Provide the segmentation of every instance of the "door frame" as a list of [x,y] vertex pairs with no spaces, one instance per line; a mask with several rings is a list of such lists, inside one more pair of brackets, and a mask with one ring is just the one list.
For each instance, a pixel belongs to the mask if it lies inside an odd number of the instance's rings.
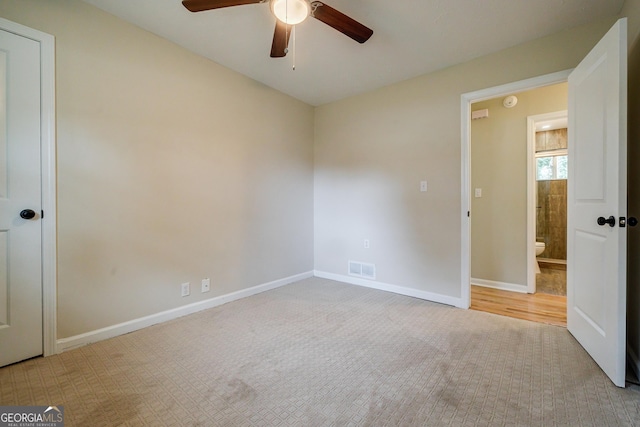
[[44,215],[41,220],[42,234],[42,301],[43,323],[43,355],[48,356],[57,353],[57,252],[56,243],[57,239],[56,182],[56,124],[55,101],[55,38],[51,35],[2,18],[0,18],[0,29],[35,41],[40,44],[41,88],[41,204]]
[[[461,95],[461,202],[461,308],[470,308],[471,294],[471,223],[470,219],[471,209],[471,160],[470,156],[471,150],[471,103],[477,102],[551,85],[566,82],[572,70],[569,69],[502,85],[467,93]],[[535,249],[531,243],[532,249],[535,255]]]
[[559,111],[527,116],[527,222],[527,292],[532,294],[536,292],[536,279],[535,268],[536,264],[535,245],[537,234],[537,192],[536,169],[536,127],[537,123],[556,119],[567,118],[568,114],[568,110]]

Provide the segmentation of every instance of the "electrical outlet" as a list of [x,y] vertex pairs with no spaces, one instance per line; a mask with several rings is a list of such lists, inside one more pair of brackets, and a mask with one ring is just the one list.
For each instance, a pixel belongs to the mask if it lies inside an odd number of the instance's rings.
[[188,282],[186,283],[182,283],[181,286],[181,296],[184,297],[189,296],[190,294],[190,283]]
[[204,278],[206,279],[202,279],[201,286],[201,291],[202,293],[209,292],[210,290],[210,278]]
[[370,248],[370,243],[369,239],[364,239],[364,248],[368,248],[366,249]]

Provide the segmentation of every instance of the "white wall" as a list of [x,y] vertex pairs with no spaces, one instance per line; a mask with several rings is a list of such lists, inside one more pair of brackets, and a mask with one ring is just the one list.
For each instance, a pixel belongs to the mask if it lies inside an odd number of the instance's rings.
[[[0,16],[56,36],[57,59],[58,269],[58,338],[65,338],[312,270],[313,266],[313,108],[194,54],[78,0],[3,0],[0,4]],[[180,298],[180,283],[192,282],[192,296]],[[211,277],[211,293],[199,293],[200,279]]]
[[[377,281],[448,297],[461,298],[461,139],[460,106],[461,94],[575,67],[616,20],[608,19],[603,21],[565,31],[437,72],[419,77],[369,93],[316,108],[315,152],[315,269],[329,274],[346,275],[348,259],[376,263]],[[419,180],[428,180],[429,192],[419,192]],[[371,249],[363,249],[364,238],[370,239]]]

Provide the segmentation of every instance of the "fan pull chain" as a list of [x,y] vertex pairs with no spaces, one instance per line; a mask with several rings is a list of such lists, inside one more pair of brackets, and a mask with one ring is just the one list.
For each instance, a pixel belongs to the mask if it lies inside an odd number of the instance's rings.
[[294,25],[292,29],[292,39],[293,37],[292,44],[292,51],[293,49],[292,58],[292,68],[294,72],[296,68],[296,26]]

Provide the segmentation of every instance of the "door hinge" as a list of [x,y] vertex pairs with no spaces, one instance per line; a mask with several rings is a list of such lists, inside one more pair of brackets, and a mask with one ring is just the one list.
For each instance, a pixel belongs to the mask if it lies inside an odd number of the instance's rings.
[[467,212],[467,217],[470,217],[470,211]]
[[44,212],[45,211],[41,210],[41,219],[45,218],[44,217]]

